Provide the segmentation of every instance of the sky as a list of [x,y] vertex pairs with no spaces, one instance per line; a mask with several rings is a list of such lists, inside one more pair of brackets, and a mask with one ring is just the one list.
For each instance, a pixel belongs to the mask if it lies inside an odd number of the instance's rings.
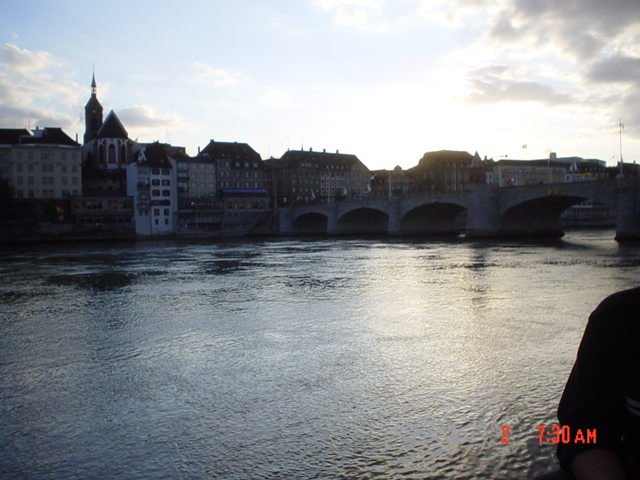
[[447,149],[467,151],[498,160],[547,158],[550,151],[562,156],[597,158],[615,166],[621,155],[626,163],[640,159],[640,2],[636,0],[238,0],[166,1],[3,0],[0,21],[0,128],[62,127],[71,137],[84,134],[84,106],[89,98],[93,67],[105,116],[113,108],[133,140],[167,142],[185,147],[192,156],[210,140],[248,142],[263,158],[280,157],[288,148],[336,151],[355,154],[371,169],[415,166],[425,152]]

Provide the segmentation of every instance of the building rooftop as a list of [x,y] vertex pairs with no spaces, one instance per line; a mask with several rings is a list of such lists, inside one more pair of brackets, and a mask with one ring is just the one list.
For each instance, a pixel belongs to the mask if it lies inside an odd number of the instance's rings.
[[46,127],[42,129],[37,129],[30,135],[23,135],[20,140],[20,145],[43,145],[41,144],[52,145],[81,146],[75,141],[66,134],[61,128],[55,127]]
[[30,133],[27,129],[0,129],[0,144],[7,145],[16,145],[20,143],[20,137],[30,135]]
[[166,151],[162,148],[152,144],[147,146],[142,150],[136,153],[134,159],[139,165],[152,167],[155,168],[173,168],[168,158]]
[[247,143],[227,142],[218,142],[211,139],[209,143],[202,151],[201,154],[207,153],[212,159],[217,159],[219,158],[226,159],[256,161],[262,161],[260,155],[251,147]]
[[129,139],[128,134],[126,130],[117,116],[115,112],[111,110],[100,128],[97,134],[97,138],[118,138]]
[[506,159],[495,161],[494,165],[499,166],[517,166],[524,167],[541,166],[545,167],[549,166],[566,168],[568,166],[567,163],[561,162],[555,160],[547,159],[521,160]]
[[359,168],[368,170],[368,168],[360,161],[356,155],[337,152],[315,151],[311,150],[289,150],[279,159],[270,159],[266,161],[268,165],[277,168],[294,168],[302,162],[316,162],[319,164],[342,164],[352,169]]

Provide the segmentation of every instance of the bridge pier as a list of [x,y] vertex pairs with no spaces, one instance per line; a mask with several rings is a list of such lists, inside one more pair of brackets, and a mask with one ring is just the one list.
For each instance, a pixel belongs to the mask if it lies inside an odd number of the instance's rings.
[[278,234],[284,236],[294,235],[293,216],[293,208],[281,208],[283,207],[277,209],[276,213],[278,220]]
[[327,227],[327,234],[330,235],[338,235],[342,232],[338,224],[338,217],[335,211],[328,216]]
[[470,196],[465,233],[466,238],[481,238],[494,237],[500,235],[499,191],[496,185],[485,184],[478,185],[470,192]]
[[402,234],[401,221],[402,214],[401,213],[401,202],[399,198],[394,198],[390,204],[388,210],[388,223],[387,234],[393,236],[398,236]]
[[619,178],[616,183],[618,194],[618,216],[616,232],[616,240],[620,241],[629,240],[640,240],[640,178]]

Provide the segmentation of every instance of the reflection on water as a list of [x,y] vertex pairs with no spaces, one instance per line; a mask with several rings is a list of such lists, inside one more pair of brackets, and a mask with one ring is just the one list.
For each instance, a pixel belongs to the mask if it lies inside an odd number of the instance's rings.
[[[523,478],[546,470],[554,455],[550,446],[538,446],[536,425],[554,423],[555,409],[589,311],[608,293],[638,284],[640,255],[636,248],[616,245],[610,232],[575,232],[555,242],[516,242],[317,239],[213,243],[144,242],[110,246],[58,246],[0,251],[0,462],[2,478],[456,478]],[[511,444],[500,444],[501,425],[511,426]]]

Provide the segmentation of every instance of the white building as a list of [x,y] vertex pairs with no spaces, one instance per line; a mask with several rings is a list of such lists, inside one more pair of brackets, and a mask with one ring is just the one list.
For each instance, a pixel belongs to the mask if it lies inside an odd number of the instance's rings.
[[177,171],[175,159],[168,155],[162,146],[148,145],[134,155],[134,161],[126,166],[127,178],[127,195],[132,196],[134,201],[134,217],[136,236],[156,236],[171,235],[176,232],[178,202],[177,187]]

